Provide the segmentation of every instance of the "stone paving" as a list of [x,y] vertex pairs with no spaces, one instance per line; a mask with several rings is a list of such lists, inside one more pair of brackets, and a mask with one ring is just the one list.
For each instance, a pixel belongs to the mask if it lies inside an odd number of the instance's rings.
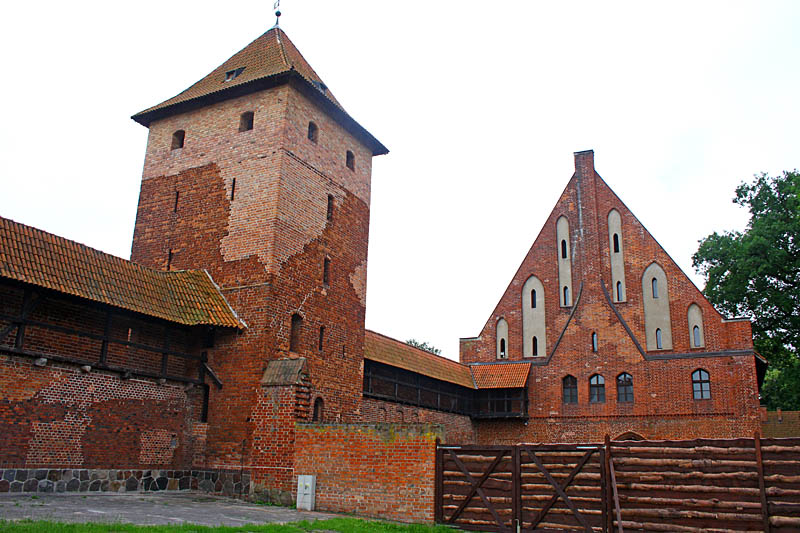
[[23,494],[8,493],[0,495],[0,520],[14,520],[25,519],[67,522],[118,522],[145,525],[163,525],[187,523],[212,526],[240,526],[248,524],[282,523],[305,520],[333,519],[336,515],[304,511],[283,507],[259,505],[226,498],[199,493],[174,493],[164,492],[159,494],[139,493],[115,494],[111,493],[77,494],[73,493]]

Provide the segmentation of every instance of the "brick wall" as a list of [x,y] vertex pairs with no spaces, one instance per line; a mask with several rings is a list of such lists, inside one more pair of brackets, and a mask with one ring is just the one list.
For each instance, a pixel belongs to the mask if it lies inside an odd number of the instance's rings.
[[781,438],[800,437],[800,411],[767,411],[766,408],[762,408],[761,417],[761,428],[762,436],[766,438]]
[[298,424],[296,431],[295,472],[295,490],[297,475],[316,475],[316,509],[321,511],[344,512],[393,520],[431,522],[433,517],[435,461],[435,441],[440,432],[436,426],[408,424],[340,425],[316,424]]
[[428,409],[391,402],[373,398],[363,397],[361,413],[363,423],[414,423],[433,424],[441,427],[441,439],[442,443],[463,444],[473,444],[477,442],[477,434],[472,421],[469,416]]

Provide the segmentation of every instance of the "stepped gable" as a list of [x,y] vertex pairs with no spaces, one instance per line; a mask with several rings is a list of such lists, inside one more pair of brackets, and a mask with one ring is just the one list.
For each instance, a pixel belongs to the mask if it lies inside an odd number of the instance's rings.
[[316,102],[344,127],[373,150],[373,156],[388,153],[388,149],[346,113],[343,107],[283,31],[277,27],[273,27],[197,82],[179,94],[132,116],[133,120],[145,126],[156,120],[241,96],[292,81],[296,82],[297,88]]
[[240,328],[245,327],[219,290],[207,272],[199,270],[165,272],[154,270],[38,229],[0,217],[0,277],[56,291],[100,303],[185,325],[207,325]]

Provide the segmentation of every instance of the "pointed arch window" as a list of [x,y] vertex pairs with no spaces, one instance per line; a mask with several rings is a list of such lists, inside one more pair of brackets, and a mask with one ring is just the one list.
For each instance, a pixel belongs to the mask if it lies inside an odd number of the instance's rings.
[[603,376],[598,374],[591,376],[589,383],[589,389],[590,403],[605,403],[605,384]]
[[499,359],[504,359],[508,358],[508,322],[503,318],[499,318],[496,324],[496,357]]
[[531,308],[536,308],[537,306],[537,296],[536,291],[534,288],[530,293],[531,304]]
[[565,239],[561,241],[561,256],[564,260],[568,258],[568,249],[566,240]]
[[663,349],[662,334],[661,328],[657,328],[655,334],[656,332],[656,348],[659,349]]
[[181,149],[184,147],[185,137],[185,130],[178,130],[173,133],[172,137],[171,148],[172,150]]
[[620,251],[619,240],[619,236],[617,233],[613,234],[613,252],[615,253],[619,253]]
[[708,372],[703,369],[697,369],[692,374],[693,397],[695,400],[710,399],[710,377]]
[[693,335],[693,347],[698,347],[702,346],[699,326],[695,325],[693,328],[692,337]]
[[538,339],[535,335],[532,339],[532,355],[534,356],[538,356]]
[[659,298],[658,287],[658,282],[657,278],[653,277],[651,281],[652,296],[654,299]]
[[591,343],[593,353],[598,351],[598,337],[596,332],[591,333]]
[[499,353],[500,358],[505,358],[507,357],[506,350],[506,343],[505,339],[500,339],[500,355]]
[[562,379],[562,401],[566,404],[578,403],[578,393],[577,380],[574,376],[568,375]]
[[618,402],[633,402],[634,398],[633,393],[633,380],[631,375],[627,373],[621,373],[617,378],[617,386]]
[[314,402],[312,420],[314,422],[323,422],[324,401],[321,397],[317,397]]

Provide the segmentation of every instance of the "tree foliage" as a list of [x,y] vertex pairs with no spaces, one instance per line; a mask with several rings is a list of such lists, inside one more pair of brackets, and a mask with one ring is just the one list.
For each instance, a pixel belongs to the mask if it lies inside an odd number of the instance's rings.
[[441,355],[441,350],[431,345],[426,342],[422,342],[415,340],[417,339],[407,339],[406,344],[418,348],[436,355]]
[[768,408],[800,409],[800,294],[800,173],[796,170],[774,177],[763,174],[756,176],[752,183],[742,183],[736,190],[735,203],[749,210],[751,217],[744,232],[713,233],[701,241],[698,251],[693,256],[693,266],[706,279],[705,296],[723,312],[733,316],[744,316],[752,319],[755,348],[771,363],[762,390]]

